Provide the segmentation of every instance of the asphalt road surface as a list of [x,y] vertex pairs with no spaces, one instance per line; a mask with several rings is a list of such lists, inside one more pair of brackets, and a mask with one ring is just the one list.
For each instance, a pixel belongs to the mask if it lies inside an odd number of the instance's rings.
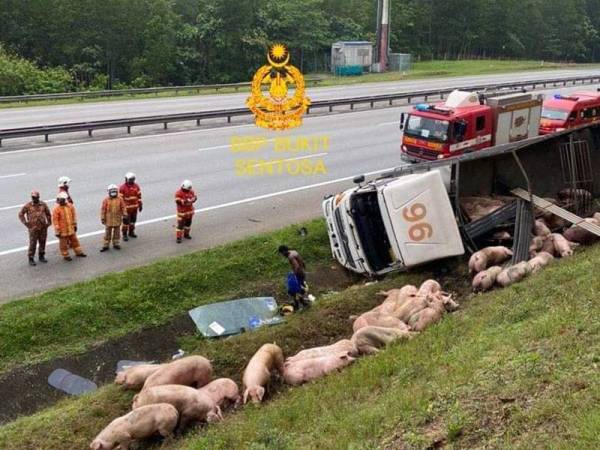
[[[100,102],[88,102],[77,104],[15,108],[0,110],[0,129],[45,125],[86,121],[123,118],[154,115],[235,108],[243,107],[249,93],[222,94],[154,99]],[[460,86],[475,84],[530,80],[543,78],[547,79],[596,74],[600,74],[600,69],[572,69],[525,72],[458,77],[434,78],[429,79],[378,83],[364,83],[353,85],[313,88],[309,88],[309,97],[313,100],[321,100],[402,92],[432,88]]]
[[[0,302],[98,276],[102,274],[145,264],[157,259],[217,245],[319,216],[322,197],[351,187],[353,175],[365,173],[373,177],[385,170],[400,165],[398,120],[400,111],[408,108],[387,108],[306,118],[301,128],[281,133],[268,132],[247,124],[210,129],[195,129],[172,133],[129,137],[0,152],[0,275]],[[40,190],[45,200],[56,196],[56,179],[63,174],[72,178],[71,191],[79,214],[79,235],[89,258],[63,262],[51,237],[47,253],[49,264],[28,267],[26,255],[27,233],[16,217],[32,188]],[[99,209],[108,183],[120,183],[126,171],[134,171],[143,189],[144,209],[138,220],[140,238],[123,244],[123,250],[100,254],[102,227],[99,221]],[[192,179],[199,198],[192,234],[194,239],[179,245],[175,243],[175,207],[173,196],[181,181],[187,178]],[[231,146],[232,140],[243,136],[260,137],[266,140],[265,148],[257,152],[233,152]],[[311,148],[300,151],[274,151],[275,140],[283,138],[315,138]],[[260,173],[260,159],[282,161],[271,166],[273,173]],[[240,161],[245,162],[246,172],[238,173]]]

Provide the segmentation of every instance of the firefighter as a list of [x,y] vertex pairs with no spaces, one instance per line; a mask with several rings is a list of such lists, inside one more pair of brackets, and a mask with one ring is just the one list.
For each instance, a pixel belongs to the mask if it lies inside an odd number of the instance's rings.
[[115,250],[120,250],[120,229],[123,223],[123,219],[127,217],[127,211],[124,199],[119,194],[119,189],[116,184],[112,184],[107,187],[108,196],[103,200],[101,210],[101,222],[105,227],[104,244],[100,252],[108,251],[111,241]]
[[68,203],[73,204],[73,201],[70,195],[69,190],[71,180],[69,177],[63,176],[58,179],[58,185],[59,193],[63,192],[67,194],[67,199]]
[[57,203],[52,211],[52,222],[55,230],[55,234],[59,241],[59,248],[63,258],[67,261],[73,260],[69,254],[69,248],[73,249],[77,257],[85,257],[87,256],[82,249],[76,234],[77,230],[77,220],[76,211],[73,205],[68,202],[68,194],[65,192],[60,192],[57,197]]
[[127,210],[127,214],[123,219],[123,224],[122,229],[124,241],[128,241],[129,237],[133,238],[137,238],[137,234],[135,232],[135,227],[138,212],[142,212],[143,207],[141,190],[138,184],[135,183],[136,175],[129,171],[125,176],[125,182],[120,186],[119,191],[125,202]]
[[197,199],[196,195],[192,188],[192,184],[190,180],[184,180],[181,185],[181,188],[175,193],[175,200],[177,207],[177,224],[176,239],[177,243],[181,243],[184,236],[187,239],[191,239],[190,232],[193,216],[195,211],[193,206]]
[[45,248],[48,228],[51,224],[51,213],[46,203],[40,200],[40,193],[37,191],[31,191],[31,201],[25,204],[20,211],[18,216],[21,222],[28,228],[29,234],[29,242],[28,257],[30,266],[35,266],[36,264],[34,259],[37,246],[38,248],[39,261],[43,263],[48,262],[45,258]]

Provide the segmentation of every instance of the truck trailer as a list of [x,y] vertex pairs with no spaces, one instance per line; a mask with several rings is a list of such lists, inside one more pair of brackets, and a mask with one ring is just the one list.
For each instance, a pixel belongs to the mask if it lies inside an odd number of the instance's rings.
[[[575,193],[585,189],[595,198],[600,196],[600,123],[517,142],[505,143],[483,152],[476,152],[453,158],[402,166],[367,183],[361,175],[355,179],[357,186],[323,199],[322,210],[327,223],[329,240],[333,257],[348,270],[371,276],[379,275],[478,250],[484,246],[497,244],[495,236],[499,230],[510,230],[514,263],[527,259],[535,213],[533,203],[539,198],[556,198],[557,193],[566,189]],[[464,200],[472,197],[487,198],[502,202],[503,206],[477,218],[465,208]],[[584,217],[592,212],[593,204],[586,196],[584,204],[576,196],[568,202],[572,207],[566,216],[568,221],[578,214]],[[554,205],[551,210],[560,214],[562,210]]]
[[456,90],[448,95],[446,102],[434,104],[417,104],[410,113],[401,115],[400,128],[404,131],[401,144],[401,153],[402,159],[413,162],[443,159],[477,151],[498,145],[520,141],[538,136],[543,96],[526,93],[516,93],[500,95],[481,94]]

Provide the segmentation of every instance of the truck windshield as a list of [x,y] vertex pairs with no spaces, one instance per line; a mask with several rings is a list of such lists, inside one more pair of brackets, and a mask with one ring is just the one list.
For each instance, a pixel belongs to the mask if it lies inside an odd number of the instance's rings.
[[557,120],[566,120],[569,114],[569,111],[562,110],[543,107],[542,110],[541,117],[546,119]]
[[449,122],[445,120],[439,120],[413,115],[409,115],[405,129],[405,134],[416,137],[444,142],[448,141],[448,134]]

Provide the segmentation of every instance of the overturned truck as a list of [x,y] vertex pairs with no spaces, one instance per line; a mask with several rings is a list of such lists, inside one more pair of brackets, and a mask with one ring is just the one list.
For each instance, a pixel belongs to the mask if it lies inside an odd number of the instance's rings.
[[595,124],[495,147],[488,150],[445,160],[402,166],[366,184],[362,175],[355,179],[356,187],[325,198],[322,207],[327,223],[332,255],[347,269],[368,275],[379,275],[436,260],[471,252],[492,244],[502,244],[513,248],[513,264],[528,259],[532,228],[536,217],[555,218],[549,221],[555,231],[576,224],[600,237],[600,227],[582,220],[599,209],[596,200],[600,195],[600,124]]

